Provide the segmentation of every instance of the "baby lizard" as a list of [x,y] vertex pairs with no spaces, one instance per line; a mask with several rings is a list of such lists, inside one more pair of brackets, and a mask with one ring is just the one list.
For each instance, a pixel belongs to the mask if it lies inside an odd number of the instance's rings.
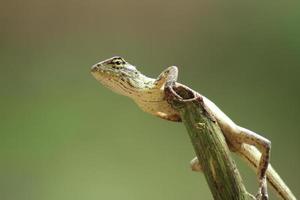
[[[91,71],[92,75],[102,84],[115,92],[133,99],[136,103],[143,111],[167,120],[181,122],[180,114],[174,109],[170,105],[165,98],[164,91],[165,84],[175,84],[179,86],[183,84],[177,83],[178,70],[177,67],[173,66],[167,68],[155,79],[147,77],[137,70],[136,67],[125,61],[123,58],[116,56],[98,63],[92,66]],[[270,156],[271,142],[265,138],[245,128],[238,126],[211,101],[202,95],[206,107],[215,118],[223,133],[230,149],[246,160],[253,168],[257,169],[259,185],[259,189],[256,198],[259,200],[268,200],[267,185],[267,181],[276,192],[281,199],[286,200],[294,200],[296,199],[292,193],[269,163]],[[195,157],[191,162],[191,166],[194,171],[201,171],[201,166]]]

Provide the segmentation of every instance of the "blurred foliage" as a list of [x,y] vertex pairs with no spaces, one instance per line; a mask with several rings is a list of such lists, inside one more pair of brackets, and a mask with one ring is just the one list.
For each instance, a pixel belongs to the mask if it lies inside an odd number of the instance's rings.
[[[129,199],[170,199],[174,200],[191,199],[212,199],[203,175],[191,172],[188,165],[194,154],[183,124],[164,121],[144,113],[129,99],[115,94],[101,86],[90,76],[89,69],[92,64],[115,55],[121,55],[147,75],[154,77],[169,65],[178,65],[180,72],[179,80],[209,97],[239,124],[260,133],[272,141],[272,163],[297,196],[300,197],[299,182],[299,142],[300,136],[298,127],[300,110],[299,105],[300,46],[299,1],[225,1],[192,0],[188,1],[88,0],[84,1],[74,0],[26,0],[2,0],[0,10],[0,163],[0,200],[8,200]],[[240,168],[249,191],[255,193],[257,186],[255,175],[245,164],[237,159]]]

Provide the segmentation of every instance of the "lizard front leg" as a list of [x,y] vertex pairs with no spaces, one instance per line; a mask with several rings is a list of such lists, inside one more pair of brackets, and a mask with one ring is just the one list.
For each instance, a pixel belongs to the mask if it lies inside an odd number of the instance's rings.
[[[175,84],[177,80],[178,76],[178,68],[175,66],[170,66],[161,73],[156,80],[154,84],[157,85],[154,87],[165,90],[163,89],[167,88],[168,92],[169,91],[176,95],[176,92],[173,91],[173,87]],[[156,115],[166,120],[177,122],[181,122],[181,118],[179,114],[179,113],[173,111],[173,109],[171,110],[174,112],[156,112]],[[166,102],[169,107],[170,105]],[[179,95],[178,98],[181,98]]]
[[170,87],[174,86],[178,78],[178,68],[175,66],[170,66],[161,73],[158,77],[155,82],[156,87],[160,88],[164,86],[165,87]]

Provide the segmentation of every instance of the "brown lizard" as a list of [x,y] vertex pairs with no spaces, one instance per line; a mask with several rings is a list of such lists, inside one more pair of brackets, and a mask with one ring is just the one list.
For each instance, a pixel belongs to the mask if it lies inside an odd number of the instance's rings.
[[[91,72],[94,77],[105,86],[117,93],[129,97],[134,100],[141,109],[146,112],[164,119],[172,121],[181,121],[180,115],[167,101],[164,94],[164,85],[169,84],[183,85],[177,82],[178,72],[177,67],[173,66],[169,67],[160,74],[156,80],[145,76],[132,65],[120,57],[116,56],[98,63],[92,66]],[[211,101],[207,98],[199,94],[203,97],[203,101],[207,109],[212,113],[221,129],[231,150],[233,150],[248,162],[253,168],[257,169],[259,185],[259,189],[256,198],[265,200],[268,199],[267,186],[267,180],[282,200],[297,200],[283,181],[269,163],[270,158],[271,142],[267,139],[252,131],[237,125]],[[194,171],[201,171],[201,166],[195,157],[191,162],[191,166]]]

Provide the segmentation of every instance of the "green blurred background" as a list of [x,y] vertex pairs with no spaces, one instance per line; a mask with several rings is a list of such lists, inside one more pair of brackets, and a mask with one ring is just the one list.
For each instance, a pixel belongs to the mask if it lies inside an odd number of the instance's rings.
[[[300,145],[299,118],[300,36],[300,1],[244,1],[192,0],[188,1],[98,0],[26,0],[1,0],[0,15],[0,87],[1,91],[0,126],[0,200],[95,200],[104,199],[153,200],[212,199],[203,175],[191,172],[188,164],[194,154],[187,134],[183,125],[162,120],[144,113],[129,99],[115,94],[100,85],[89,73],[90,65],[116,55],[121,55],[147,75],[154,77],[169,65],[178,65],[180,72],[179,80],[210,98],[238,123],[259,133],[272,141],[272,163],[297,196],[300,196],[299,183]],[[243,162],[236,159],[249,192],[255,193],[257,188],[255,173]]]

